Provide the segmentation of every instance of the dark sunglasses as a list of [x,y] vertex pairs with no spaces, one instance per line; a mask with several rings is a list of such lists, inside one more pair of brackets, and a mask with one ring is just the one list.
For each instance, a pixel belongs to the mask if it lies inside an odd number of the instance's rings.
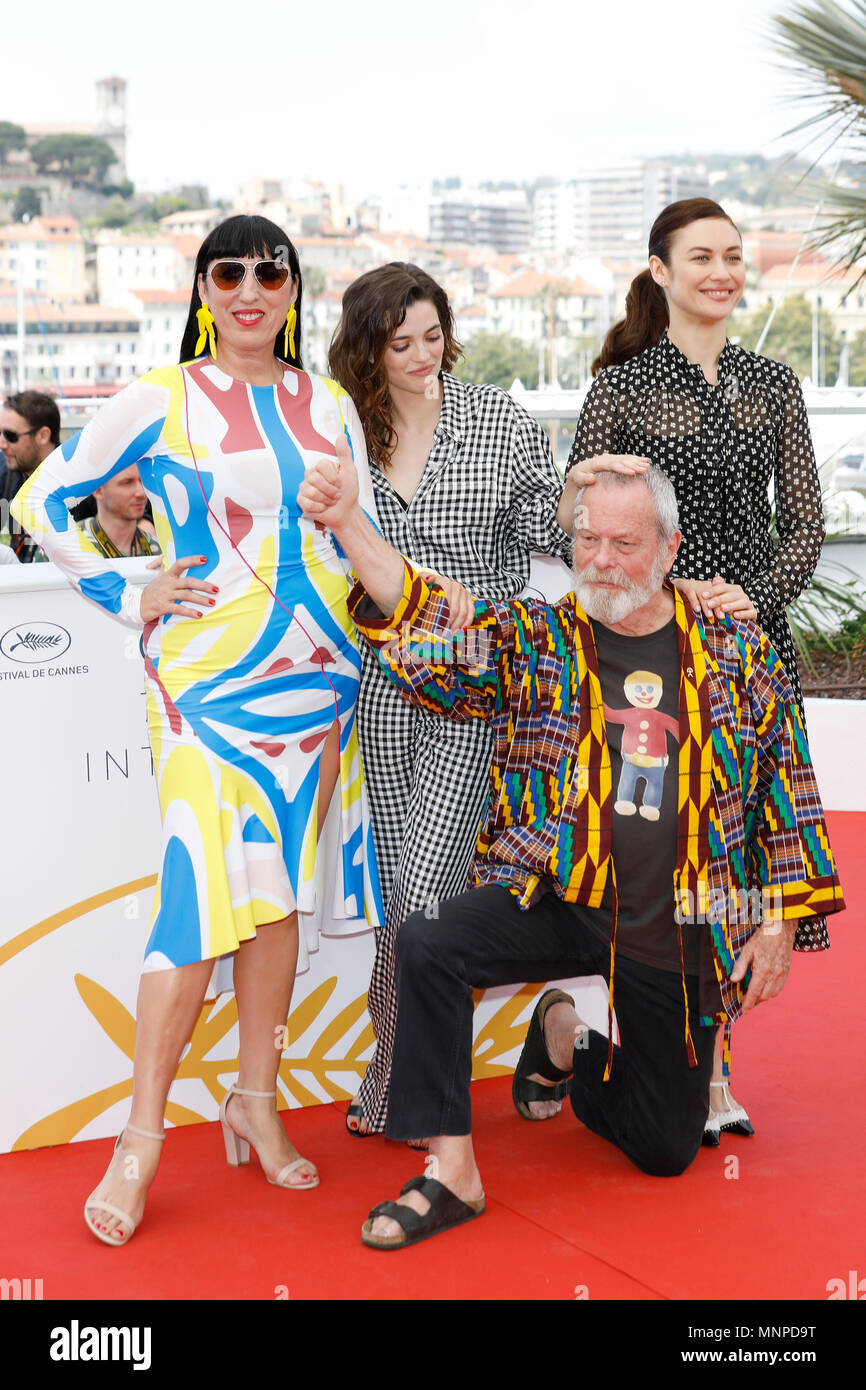
[[0,435],[8,442],[12,444],[17,443],[22,436],[35,434],[38,431],[35,429],[31,429],[20,432],[0,428]]
[[241,261],[233,260],[224,260],[215,263],[208,272],[214,284],[222,291],[234,291],[242,285],[248,270],[252,270],[260,286],[266,291],[275,292],[284,286],[289,277],[289,268],[283,263],[271,260],[261,260],[251,267]]

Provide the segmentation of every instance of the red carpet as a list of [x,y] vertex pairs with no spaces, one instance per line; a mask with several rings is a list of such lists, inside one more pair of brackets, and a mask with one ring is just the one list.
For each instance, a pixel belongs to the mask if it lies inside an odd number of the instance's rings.
[[80,1210],[107,1163],[111,1147],[107,1140],[0,1156],[1,1276],[43,1280],[44,1299],[273,1299],[283,1292],[291,1299],[575,1299],[824,1300],[829,1279],[866,1274],[862,1107],[866,1026],[861,1000],[866,972],[866,942],[860,921],[866,898],[866,870],[861,859],[866,815],[835,813],[828,820],[849,910],[831,922],[832,949],[818,956],[797,955],[784,993],[739,1025],[735,1037],[735,1086],[758,1129],[753,1139],[729,1137],[715,1150],[703,1150],[682,1178],[654,1180],[638,1172],[620,1153],[579,1126],[568,1108],[554,1121],[531,1126],[513,1112],[508,1077],[473,1085],[477,1153],[487,1192],[488,1213],[476,1223],[405,1251],[385,1254],[362,1247],[358,1230],[370,1206],[397,1193],[405,1180],[423,1167],[422,1158],[400,1145],[348,1137],[340,1106],[291,1112],[290,1131],[301,1152],[315,1158],[323,1183],[311,1192],[281,1192],[267,1185],[254,1160],[247,1169],[228,1169],[217,1124],[173,1130],[142,1226],[123,1252],[111,1252],[87,1233]]

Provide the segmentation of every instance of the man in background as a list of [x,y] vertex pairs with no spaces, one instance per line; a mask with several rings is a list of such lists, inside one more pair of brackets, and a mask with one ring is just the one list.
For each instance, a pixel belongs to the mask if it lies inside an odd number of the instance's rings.
[[44,560],[42,550],[9,518],[8,505],[29,476],[60,443],[60,414],[55,400],[45,393],[29,390],[9,396],[0,411],[0,447],[5,463],[0,474],[0,540],[8,544],[21,562]]
[[97,513],[80,522],[80,528],[86,537],[108,558],[159,555],[161,551],[150,522],[143,521],[147,499],[137,466],[133,465],[115,475],[93,493]]

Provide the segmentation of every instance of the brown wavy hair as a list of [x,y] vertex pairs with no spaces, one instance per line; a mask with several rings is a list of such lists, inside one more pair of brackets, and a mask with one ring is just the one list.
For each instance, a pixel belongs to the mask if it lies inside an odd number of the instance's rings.
[[408,308],[418,302],[431,302],[436,309],[443,336],[442,369],[449,372],[462,353],[462,347],[456,338],[453,314],[445,290],[420,267],[408,263],[392,262],[365,273],[348,286],[342,299],[342,315],[331,343],[328,360],[330,375],[349,392],[359,412],[370,457],[381,467],[387,467],[397,442],[386,372],[383,365],[384,353],[395,331],[404,322]]
[[[620,365],[660,342],[670,324],[666,297],[662,288],[654,281],[650,269],[645,269],[633,280],[626,296],[625,317],[611,327],[606,336],[599,355],[592,364],[593,377],[606,366]],[[725,220],[740,234],[732,220],[719,204],[707,198],[693,198],[672,203],[662,210],[651,228],[648,245],[648,255],[657,257],[668,265],[672,239],[676,232],[698,220],[717,218]]]

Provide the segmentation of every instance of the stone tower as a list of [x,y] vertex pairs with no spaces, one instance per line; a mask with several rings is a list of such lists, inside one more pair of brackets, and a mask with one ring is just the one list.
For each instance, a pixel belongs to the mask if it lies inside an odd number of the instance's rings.
[[115,153],[115,162],[106,172],[106,182],[118,184],[127,178],[126,161],[127,114],[126,109],[126,80],[118,77],[109,77],[96,82],[97,102],[97,118],[94,128],[94,134],[107,143]]

